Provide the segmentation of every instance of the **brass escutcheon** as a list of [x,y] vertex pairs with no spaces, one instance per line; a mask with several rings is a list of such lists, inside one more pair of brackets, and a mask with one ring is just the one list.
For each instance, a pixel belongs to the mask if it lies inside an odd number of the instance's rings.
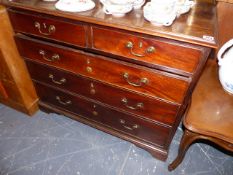
[[91,89],[90,92],[93,96],[96,92],[95,89]]
[[88,66],[89,67],[86,67],[87,72],[90,73],[92,72],[92,68]]
[[93,96],[96,92],[94,88],[94,84],[92,83],[90,83],[90,92]]
[[97,111],[93,111],[92,113],[95,117],[96,115],[97,117],[98,113]]

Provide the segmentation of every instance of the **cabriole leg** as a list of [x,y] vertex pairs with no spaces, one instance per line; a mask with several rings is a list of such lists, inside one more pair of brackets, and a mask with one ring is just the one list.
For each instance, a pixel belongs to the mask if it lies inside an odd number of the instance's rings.
[[175,169],[182,161],[184,157],[186,152],[191,144],[200,137],[198,136],[200,135],[191,132],[186,129],[183,134],[179,148],[178,154],[175,160],[168,166],[168,170],[171,171]]

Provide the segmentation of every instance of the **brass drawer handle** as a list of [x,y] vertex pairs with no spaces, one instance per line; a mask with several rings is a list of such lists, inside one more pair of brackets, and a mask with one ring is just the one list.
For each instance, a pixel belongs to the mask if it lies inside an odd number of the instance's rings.
[[127,129],[132,131],[133,130],[140,128],[140,126],[136,124],[135,124],[131,127],[124,124],[126,124],[125,120],[121,119],[119,120],[123,127]]
[[47,58],[46,56],[46,52],[43,50],[39,50],[39,54],[42,55],[43,59],[47,61],[52,62],[58,60],[60,60],[60,56],[57,54],[53,54],[51,58]]
[[40,26],[43,26],[44,29],[47,29],[47,25],[44,23],[41,25],[39,22],[35,22],[34,24],[35,28],[37,28],[40,34],[47,36],[48,36],[55,32],[56,30],[55,26],[53,25],[49,25],[48,30],[48,32],[43,32],[41,28],[43,28]]
[[125,98],[121,98],[123,99],[121,100],[126,107],[133,110],[140,109],[142,109],[144,106],[144,104],[140,102],[141,103],[137,103],[135,107],[133,106],[128,105],[128,101],[127,98],[123,97]]
[[70,100],[63,102],[59,96],[56,96],[56,100],[61,104],[66,106],[72,104],[72,102]]
[[142,78],[136,83],[130,81],[129,79],[129,75],[127,72],[123,74],[124,79],[128,82],[127,83],[133,86],[138,87],[142,86],[144,84],[148,84],[149,80],[146,78]]
[[56,84],[60,84],[59,85],[66,83],[66,79],[64,78],[63,78],[58,81],[54,79],[54,75],[50,74],[49,73],[49,77],[52,81],[53,82]]
[[[126,46],[126,48],[130,49],[130,53],[135,56],[139,57],[143,57],[146,56],[147,53],[154,53],[155,52],[155,48],[153,46],[149,46],[144,52],[144,54],[139,54],[134,52],[133,50],[134,44],[132,42],[128,41],[125,46]],[[139,47],[142,47],[142,43],[140,41]]]

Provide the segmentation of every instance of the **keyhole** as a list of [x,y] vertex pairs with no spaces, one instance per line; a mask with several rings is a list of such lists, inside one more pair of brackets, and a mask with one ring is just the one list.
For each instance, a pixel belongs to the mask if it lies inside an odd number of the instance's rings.
[[96,112],[95,109],[97,106],[95,105],[93,105],[94,111],[92,111],[92,114],[95,116],[99,115],[98,114],[97,110]]
[[46,30],[47,27],[45,23],[43,23],[43,26]]
[[96,92],[94,88],[94,84],[92,82],[90,85],[90,92],[93,96]]
[[142,48],[143,44],[142,42],[139,42],[139,48]]

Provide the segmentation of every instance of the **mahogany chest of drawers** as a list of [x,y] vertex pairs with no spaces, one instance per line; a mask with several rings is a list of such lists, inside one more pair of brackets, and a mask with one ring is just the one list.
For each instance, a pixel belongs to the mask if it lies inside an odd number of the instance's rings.
[[[193,90],[212,48],[216,47],[214,25],[215,19],[214,6],[210,4],[204,4],[209,10],[207,17],[201,20],[208,23],[207,28],[197,31],[198,26],[207,27],[200,22],[195,31],[187,21],[188,15],[182,19],[187,33],[180,31],[183,35],[170,32],[174,30],[178,31],[182,29],[167,27],[155,27],[144,20],[142,16],[137,19],[136,14],[142,14],[142,10],[134,12],[123,18],[114,18],[104,14],[98,0],[94,10],[78,14],[65,13],[54,10],[52,2],[45,7],[46,2],[31,1],[32,3],[18,0],[4,3],[10,7],[8,11],[15,33],[15,39],[20,55],[24,58],[40,99],[40,108],[45,111],[54,112],[65,115],[111,134],[127,140],[147,150],[154,156],[162,160],[166,159],[170,143],[183,114],[186,109]],[[199,38],[204,32],[208,38]],[[203,8],[197,8],[198,12],[204,13]],[[134,21],[136,25],[131,25]]]

